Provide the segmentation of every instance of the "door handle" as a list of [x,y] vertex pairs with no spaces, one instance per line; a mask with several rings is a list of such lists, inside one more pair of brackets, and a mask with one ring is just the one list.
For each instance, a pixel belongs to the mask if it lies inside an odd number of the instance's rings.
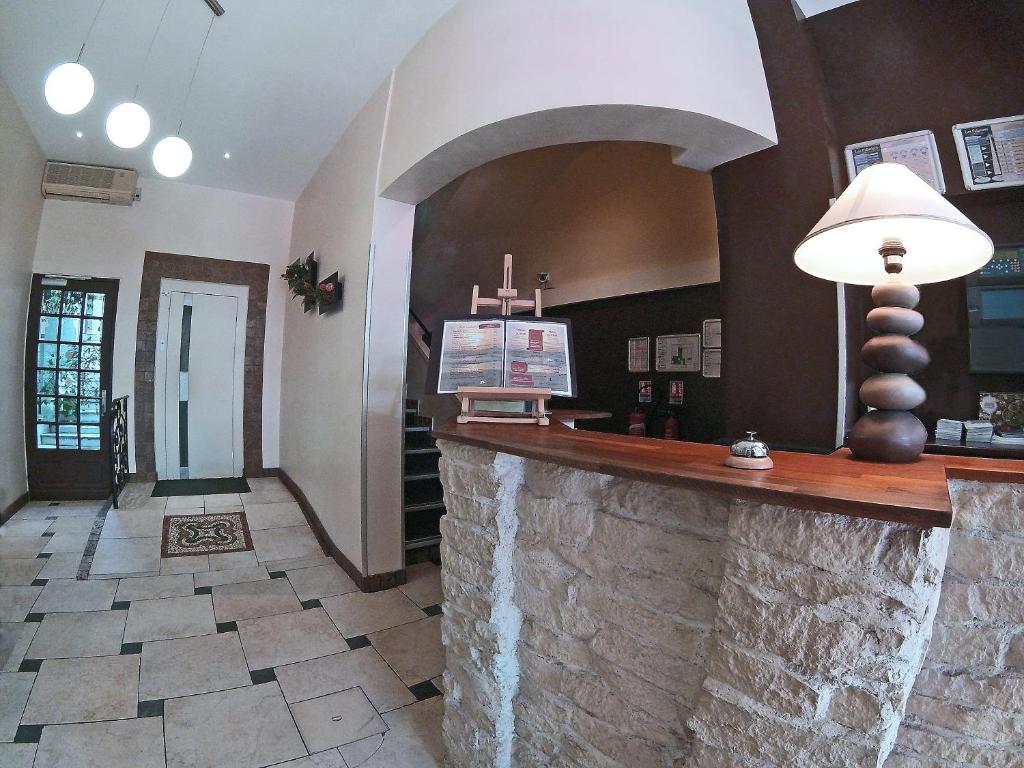
[[101,417],[106,416],[108,409],[107,390],[102,388],[100,393],[101,405]]

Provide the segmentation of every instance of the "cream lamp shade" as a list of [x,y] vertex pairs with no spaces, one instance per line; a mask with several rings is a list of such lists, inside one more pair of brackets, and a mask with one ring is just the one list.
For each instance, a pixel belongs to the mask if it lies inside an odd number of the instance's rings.
[[[870,166],[858,175],[794,251],[794,261],[801,270],[823,279],[850,284],[873,285],[896,281],[914,285],[944,281],[976,271],[991,259],[994,250],[991,239],[928,184],[903,165],[886,162]],[[902,268],[897,274],[887,274],[886,264],[878,249],[888,244],[903,245]]]

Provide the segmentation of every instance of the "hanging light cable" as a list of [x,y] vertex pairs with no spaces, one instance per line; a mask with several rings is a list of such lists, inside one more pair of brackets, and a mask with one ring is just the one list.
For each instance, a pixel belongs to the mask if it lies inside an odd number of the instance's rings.
[[131,149],[140,145],[149,134],[151,123],[148,112],[136,101],[147,70],[151,54],[171,1],[167,0],[147,50],[142,69],[131,101],[123,102],[112,109],[106,119],[106,133],[111,142],[124,149]]
[[154,148],[152,158],[155,169],[165,177],[174,178],[180,176],[186,172],[191,165],[192,157],[192,150],[188,142],[179,136],[195,79],[199,69],[200,63],[212,29],[214,19],[221,14],[214,14],[211,18],[199,53],[193,71],[182,106],[176,134],[161,139]]
[[59,114],[70,115],[78,113],[88,105],[94,93],[94,80],[89,70],[80,63],[85,48],[106,1],[101,0],[81,47],[75,62],[67,62],[59,65],[49,72],[44,82],[44,96],[50,107]]

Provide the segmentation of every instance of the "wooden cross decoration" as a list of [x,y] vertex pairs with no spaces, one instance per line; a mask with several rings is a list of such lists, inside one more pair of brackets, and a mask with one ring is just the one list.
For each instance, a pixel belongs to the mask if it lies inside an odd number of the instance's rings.
[[497,289],[498,298],[480,298],[479,293],[479,285],[474,285],[472,295],[471,314],[476,315],[479,307],[498,307],[501,316],[508,316],[518,309],[533,309],[536,317],[542,317],[541,289],[535,289],[535,299],[518,299],[518,290],[512,287],[512,254],[504,254],[503,286]]

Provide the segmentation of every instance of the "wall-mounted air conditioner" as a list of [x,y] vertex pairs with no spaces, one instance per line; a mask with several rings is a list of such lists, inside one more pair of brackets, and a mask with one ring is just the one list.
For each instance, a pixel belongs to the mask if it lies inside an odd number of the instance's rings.
[[48,161],[45,165],[42,183],[42,193],[45,198],[51,198],[88,201],[131,206],[135,197],[138,174],[135,170],[90,165]]

